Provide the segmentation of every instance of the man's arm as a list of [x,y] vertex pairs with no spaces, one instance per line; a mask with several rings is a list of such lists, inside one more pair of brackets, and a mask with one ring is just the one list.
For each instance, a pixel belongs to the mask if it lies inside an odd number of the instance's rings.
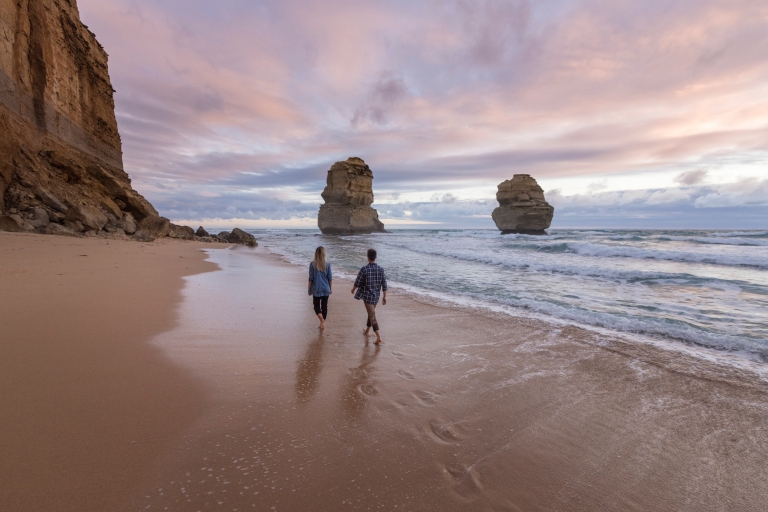
[[382,301],[382,305],[386,305],[387,300],[386,299],[388,285],[384,271],[382,270],[382,288],[383,294]]
[[359,287],[363,284],[364,280],[364,268],[359,271],[359,272],[352,289],[351,292],[353,294],[356,292]]

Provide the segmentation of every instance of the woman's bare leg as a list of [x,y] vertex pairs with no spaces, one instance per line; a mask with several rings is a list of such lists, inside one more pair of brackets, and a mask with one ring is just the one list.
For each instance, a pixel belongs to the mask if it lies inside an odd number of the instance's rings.
[[325,322],[323,317],[322,314],[317,314],[317,318],[318,317],[320,322],[319,329],[324,330],[325,326]]

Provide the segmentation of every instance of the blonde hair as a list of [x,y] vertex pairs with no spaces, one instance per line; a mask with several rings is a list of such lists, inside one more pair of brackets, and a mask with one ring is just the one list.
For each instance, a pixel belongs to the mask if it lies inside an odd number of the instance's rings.
[[316,270],[323,272],[325,272],[327,264],[326,261],[326,252],[324,246],[318,246],[315,252],[313,263]]

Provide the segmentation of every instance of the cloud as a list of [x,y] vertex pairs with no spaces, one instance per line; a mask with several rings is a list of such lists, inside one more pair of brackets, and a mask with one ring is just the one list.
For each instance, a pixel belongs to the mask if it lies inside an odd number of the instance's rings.
[[685,185],[691,186],[692,185],[696,185],[704,181],[707,177],[708,173],[704,170],[695,170],[681,173],[675,177],[675,182]]
[[[419,190],[428,195],[453,190],[456,205],[467,208],[461,189],[487,187],[491,199],[497,183],[517,173],[530,173],[540,182],[589,175],[593,195],[557,199],[575,207],[598,197],[609,205],[691,205],[684,214],[693,216],[710,207],[761,207],[757,195],[717,188],[716,169],[759,168],[768,158],[768,5],[752,0],[679,0],[672,2],[616,2],[609,0],[554,0],[546,3],[521,0],[394,0],[390,2],[325,0],[265,2],[182,0],[78,0],[81,15],[107,49],[126,167],[136,187],[160,208],[216,217],[214,209],[245,208],[246,197],[265,201],[252,214],[277,218],[308,211],[290,201],[319,195],[329,165],[353,155],[362,156],[374,171],[377,198]],[[627,173],[664,175],[682,187],[650,192],[611,192],[599,186]],[[411,213],[457,219],[441,201],[415,206]],[[218,195],[203,209],[194,203],[203,191]],[[633,189],[650,186],[639,178]],[[277,193],[283,202],[269,202]]]

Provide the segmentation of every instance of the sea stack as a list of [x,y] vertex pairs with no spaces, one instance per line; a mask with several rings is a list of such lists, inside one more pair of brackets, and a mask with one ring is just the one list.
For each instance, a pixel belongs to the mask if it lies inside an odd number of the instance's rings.
[[318,226],[324,234],[360,234],[384,231],[384,224],[379,221],[377,211],[370,206],[374,200],[372,189],[373,173],[361,158],[352,157],[344,161],[336,162],[327,173],[327,184],[322,194],[325,204],[320,206],[318,218]]
[[493,211],[492,218],[503,234],[517,233],[524,234],[545,234],[545,230],[550,227],[554,212],[554,208],[546,202],[543,191],[534,178],[527,174],[515,174],[511,180],[507,180],[498,185],[498,190],[496,196],[500,206]]
[[76,2],[68,0],[40,0],[30,1],[0,0],[0,229],[74,235],[90,230],[96,232],[115,226],[127,216],[128,225],[158,214],[151,204],[132,188],[130,179],[123,169],[121,142],[114,111],[113,90],[108,72],[107,53],[80,19]]

